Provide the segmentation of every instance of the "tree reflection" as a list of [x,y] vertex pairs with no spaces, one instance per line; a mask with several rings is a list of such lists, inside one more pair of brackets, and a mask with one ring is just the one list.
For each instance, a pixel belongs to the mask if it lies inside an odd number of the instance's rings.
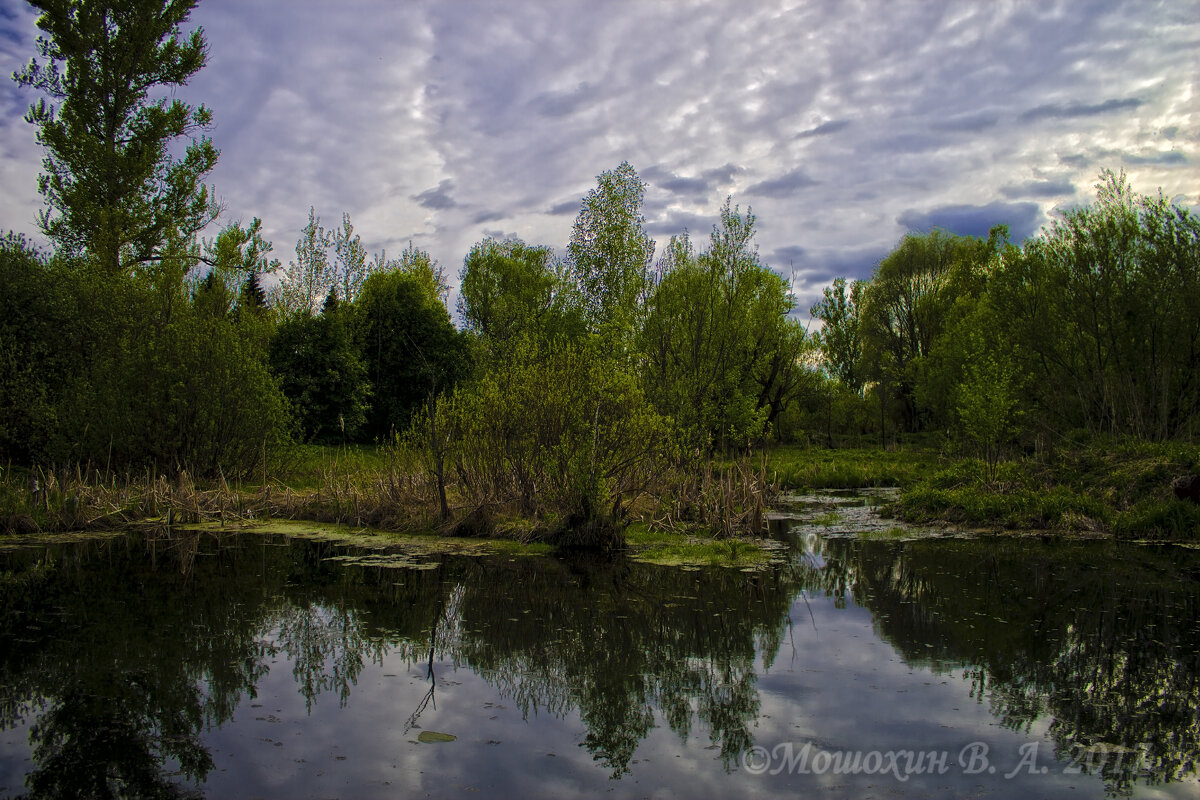
[[[0,727],[27,720],[36,763],[26,782],[33,797],[168,797],[202,783],[214,764],[203,744],[203,730],[229,721],[241,700],[253,697],[273,658],[285,658],[310,709],[324,694],[346,705],[364,669],[391,656],[425,667],[433,701],[435,661],[468,666],[525,713],[580,714],[584,746],[615,778],[628,773],[636,750],[654,726],[663,725],[685,740],[706,739],[719,750],[727,770],[753,742],[752,729],[761,712],[757,671],[778,653],[796,599],[823,592],[839,607],[853,601],[871,609],[877,630],[910,662],[965,673],[975,694],[1008,729],[1026,731],[1045,718],[1060,757],[1102,776],[1113,793],[1129,792],[1134,782],[1177,781],[1196,774],[1200,739],[1200,585],[1171,552],[1094,542],[1048,546],[1023,541],[817,542],[820,552],[797,553],[792,563],[751,574],[717,568],[693,571],[618,561],[590,563],[541,558],[442,558],[431,571],[332,562],[347,551],[332,544],[247,536],[203,536],[177,546],[130,537],[104,543],[4,556],[0,592]],[[417,725],[420,705],[410,713],[406,727]]]
[[[634,751],[656,723],[656,709],[670,728],[686,740],[701,724],[729,767],[753,741],[749,729],[760,713],[754,661],[760,644],[764,652],[776,653],[797,583],[789,572],[749,574],[718,569],[695,572],[624,562],[573,565],[549,559],[520,559],[512,561],[446,563],[440,573],[407,573],[400,589],[411,598],[441,596],[443,612],[431,614],[433,634],[409,640],[429,639],[438,659],[468,665],[527,714],[546,711],[562,716],[577,708],[586,731],[582,745],[616,777],[627,774]],[[414,607],[401,603],[374,604],[364,593],[362,608],[370,608],[369,623],[381,635],[393,634]],[[363,581],[373,581],[370,570],[363,570]]]
[[198,699],[167,709],[131,676],[131,682],[97,695],[74,686],[60,692],[33,726],[30,734],[37,768],[26,778],[31,798],[110,798],[114,797],[165,798],[199,796],[165,776],[163,767],[172,762],[181,774],[191,780],[202,779],[213,766],[211,757],[196,739],[196,725],[188,711],[201,707]]
[[145,543],[133,536],[113,542],[59,550],[52,569],[16,564],[10,575],[41,575],[40,583],[4,596],[7,621],[24,620],[0,630],[0,725],[30,719],[36,767],[26,780],[34,796],[165,796],[185,791],[177,776],[202,784],[213,763],[200,738],[205,726],[227,722],[242,698],[253,696],[272,659],[284,656],[309,707],[325,694],[346,705],[364,667],[392,653],[418,665],[440,660],[469,666],[524,711],[565,715],[577,710],[586,729],[582,745],[616,777],[627,773],[635,750],[660,718],[685,740],[704,731],[729,767],[752,741],[750,729],[759,712],[755,667],[756,652],[775,653],[799,579],[794,571],[747,575],[729,570],[686,571],[631,563],[570,564],[552,559],[446,559],[433,571],[333,565],[334,544],[298,541],[286,544],[263,537],[203,537]]
[[943,666],[960,663],[974,690],[1004,726],[1027,733],[1036,719],[1048,717],[1058,756],[1088,773],[1099,773],[1112,793],[1129,794],[1135,781],[1154,783],[1184,780],[1197,774],[1200,751],[1200,585],[1194,579],[1194,561],[1178,550],[1092,542],[1043,545],[1026,541],[931,541],[900,544],[870,542],[837,544],[833,572],[854,573],[854,599],[873,610],[879,630],[910,661]]

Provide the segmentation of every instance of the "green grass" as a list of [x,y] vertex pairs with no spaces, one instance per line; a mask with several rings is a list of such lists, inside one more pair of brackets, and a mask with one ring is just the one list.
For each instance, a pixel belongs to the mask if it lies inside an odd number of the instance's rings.
[[330,474],[343,475],[352,474],[357,476],[372,475],[383,472],[388,467],[391,449],[385,446],[352,444],[345,446],[295,445],[282,452],[268,467],[268,477],[295,491],[321,488]]
[[715,539],[651,529],[645,525],[635,524],[626,530],[626,541],[633,559],[641,562],[674,566],[708,566],[751,567],[761,564],[769,558],[768,552],[753,542],[735,538],[725,539]]
[[793,490],[802,489],[855,488],[889,486],[910,486],[918,481],[940,462],[937,451],[925,449],[905,449],[887,450],[864,448],[830,449],[811,447],[779,446],[771,450],[768,472],[783,489]]
[[425,557],[460,554],[466,555],[495,554],[518,556],[547,554],[553,552],[554,546],[542,543],[526,543],[510,539],[487,539],[441,536],[433,532],[399,532],[329,523],[321,523],[302,520],[275,520],[225,527],[213,522],[179,526],[179,530],[203,531],[212,533],[237,531],[262,535],[276,535],[330,542],[372,550],[396,550],[402,555]]
[[913,535],[913,531],[900,527],[892,527],[885,530],[862,531],[858,536],[859,539],[874,541],[892,541],[910,537]]
[[1200,537],[1200,505],[1171,498],[1167,500],[1151,499],[1138,504],[1131,508],[1118,514],[1112,526],[1114,534],[1123,538],[1156,539],[1195,539]]
[[836,510],[832,510],[815,517],[811,520],[811,524],[828,527],[836,524],[844,520],[844,516]]
[[946,521],[961,524],[992,527],[1045,529],[1065,531],[1108,531],[1120,537],[1190,539],[1200,536],[1200,507],[1174,499],[1170,484],[1176,476],[1200,469],[1200,448],[1173,443],[1164,444],[1099,440],[1038,459],[1025,459],[1001,463],[994,480],[986,481],[984,464],[975,459],[962,459],[929,473],[924,479],[903,489],[895,511],[908,522]]

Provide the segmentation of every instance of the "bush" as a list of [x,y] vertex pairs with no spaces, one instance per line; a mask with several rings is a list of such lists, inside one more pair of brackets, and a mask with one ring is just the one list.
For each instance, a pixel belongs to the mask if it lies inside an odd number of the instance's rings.
[[507,506],[524,515],[558,514],[566,529],[589,530],[597,540],[611,539],[620,531],[615,525],[623,502],[638,493],[664,464],[669,446],[667,422],[650,408],[633,377],[590,345],[559,342],[546,346],[527,341],[512,348],[507,370],[487,372],[441,405],[439,428],[449,437],[448,460],[453,464],[461,487],[474,505]]

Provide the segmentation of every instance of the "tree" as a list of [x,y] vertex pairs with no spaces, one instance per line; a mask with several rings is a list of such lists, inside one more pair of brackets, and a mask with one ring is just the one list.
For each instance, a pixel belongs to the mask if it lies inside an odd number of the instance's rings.
[[270,342],[270,360],[272,368],[295,411],[304,440],[326,443],[341,443],[354,438],[366,420],[369,407],[370,388],[366,367],[354,340],[347,317],[349,308],[336,302],[336,296],[331,288],[321,314],[316,316],[297,315],[283,319]]
[[59,428],[58,409],[64,388],[81,367],[79,351],[61,345],[81,326],[75,304],[74,275],[61,261],[48,258],[27,243],[23,237],[9,233],[0,238],[0,459],[13,459],[26,463],[49,456]]
[[991,292],[1002,318],[1011,322],[1011,335],[1026,357],[1021,367],[1035,377],[1029,387],[1045,428],[1062,432],[1081,428],[1093,433],[1127,434],[1156,439],[1190,436],[1200,421],[1200,217],[1160,196],[1153,198],[1135,194],[1123,174],[1101,173],[1096,203],[1069,211],[1037,239],[1027,242],[1018,256],[1006,259]]
[[863,295],[860,319],[868,378],[873,378],[881,403],[881,425],[886,425],[887,407],[893,401],[897,403],[901,422],[905,430],[916,431],[928,424],[927,415],[917,400],[919,375],[937,337],[944,329],[947,313],[957,298],[968,291],[978,294],[981,283],[977,274],[987,266],[999,240],[995,235],[985,241],[974,237],[962,237],[935,229],[925,234],[907,233],[896,249],[881,261]]
[[824,323],[818,338],[828,372],[850,390],[856,393],[861,392],[863,385],[863,337],[860,325],[861,307],[865,282],[856,280],[851,282],[847,294],[847,283],[845,277],[838,277],[831,286],[824,289],[823,298],[810,308],[810,314]]
[[463,340],[451,322],[447,311],[438,297],[429,295],[429,287],[420,276],[393,269],[382,272],[374,272],[367,278],[355,307],[356,327],[360,348],[375,397],[363,432],[368,436],[379,439],[407,430],[415,411],[429,404],[429,392],[437,394],[450,389],[467,371],[466,353]]
[[568,245],[568,265],[570,273],[578,288],[584,317],[590,331],[603,332],[616,342],[627,340],[637,328],[639,303],[648,283],[649,266],[653,257],[655,244],[645,231],[642,209],[645,185],[629,162],[623,162],[615,169],[598,175],[598,185],[585,196]]
[[229,293],[235,295],[235,302],[240,306],[246,305],[260,310],[266,306],[266,295],[261,283],[261,275],[275,273],[279,268],[278,260],[267,258],[274,246],[262,237],[262,221],[255,217],[247,228],[239,222],[232,223],[224,227],[214,239],[202,242],[206,260],[211,266],[210,276],[223,282]]
[[416,278],[428,296],[445,306],[448,298],[449,288],[443,267],[436,259],[432,258],[427,251],[417,248],[415,248],[411,242],[401,254],[399,265],[401,271]]
[[528,337],[516,337],[507,355],[505,370],[488,370],[456,391],[452,402],[445,404],[443,427],[451,432],[453,457],[463,488],[479,508],[514,506],[524,516],[558,516],[559,532],[560,542],[608,547],[620,541],[622,504],[637,496],[663,464],[669,447],[667,426],[661,416],[647,403],[635,377],[595,339],[563,340],[548,348]]
[[750,210],[744,215],[727,200],[721,211],[721,224],[714,227],[707,250],[696,257],[687,235],[671,239],[661,275],[647,302],[646,320],[640,340],[646,365],[644,373],[647,395],[662,413],[673,415],[678,426],[701,447],[740,445],[759,439],[797,393],[802,381],[801,357],[810,344],[800,326],[787,318],[793,303],[785,281],[760,262],[752,242],[756,220]]
[[296,260],[290,262],[281,280],[277,293],[277,306],[287,314],[313,316],[318,312],[324,299],[334,284],[334,275],[329,259],[329,250],[333,243],[333,237],[322,226],[314,208],[310,207],[308,221],[295,245]]
[[549,247],[528,245],[518,240],[488,239],[475,245],[465,259],[460,278],[460,296],[458,308],[467,329],[480,335],[491,347],[501,349],[517,335],[526,334],[548,340],[558,336],[576,337],[582,333],[582,322],[574,305],[566,278],[555,266]]
[[340,291],[340,299],[350,304],[356,299],[369,272],[369,267],[366,261],[366,251],[361,242],[359,235],[355,233],[349,214],[344,212],[342,227],[333,233],[333,243],[336,258],[334,266],[334,282]]
[[218,152],[208,137],[194,138],[178,158],[168,148],[175,139],[197,133],[211,124],[211,113],[202,105],[195,108],[177,99],[151,99],[152,89],[175,90],[204,66],[207,50],[201,29],[184,39],[180,31],[196,0],[110,0],[101,4],[79,0],[30,0],[42,12],[37,24],[46,35],[37,41],[44,63],[35,59],[12,78],[21,86],[38,89],[59,104],[56,108],[42,99],[32,106],[25,119],[38,127],[37,140],[47,149],[39,185],[49,207],[41,215],[41,229],[67,254],[85,253],[109,276],[162,257],[164,244],[174,237],[189,239],[213,219],[219,210],[201,180],[217,162]]

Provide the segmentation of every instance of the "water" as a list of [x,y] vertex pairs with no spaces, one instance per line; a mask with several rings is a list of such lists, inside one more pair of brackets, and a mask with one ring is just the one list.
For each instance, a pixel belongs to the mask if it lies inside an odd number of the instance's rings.
[[[0,560],[0,797],[170,796],[324,798],[613,796],[618,797],[1200,797],[1200,550],[1028,539],[864,540],[822,536],[801,528],[785,557],[759,572],[533,557],[427,555],[388,566],[339,560],[349,552],[335,543],[250,534],[195,534],[151,542],[133,534],[79,544],[5,547]],[[423,743],[421,733],[453,735],[454,741]]]

